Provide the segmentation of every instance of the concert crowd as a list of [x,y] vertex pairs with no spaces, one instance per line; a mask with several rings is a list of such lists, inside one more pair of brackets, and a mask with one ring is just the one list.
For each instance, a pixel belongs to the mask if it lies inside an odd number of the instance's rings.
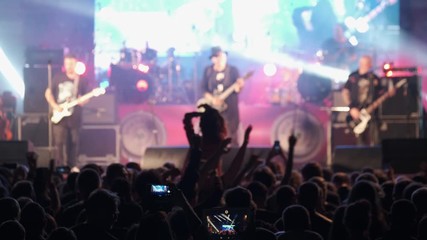
[[[427,239],[427,178],[424,172],[409,176],[396,176],[392,169],[363,169],[349,173],[335,172],[315,162],[306,163],[300,170],[293,167],[293,149],[298,143],[298,137],[289,136],[289,149],[281,149],[273,146],[265,160],[255,154],[245,161],[245,152],[250,141],[252,126],[246,128],[244,140],[234,158],[227,169],[223,169],[223,158],[231,141],[227,136],[224,120],[216,110],[206,106],[204,113],[194,112],[184,114],[183,123],[189,145],[187,158],[181,170],[169,162],[155,169],[141,169],[141,165],[134,163],[122,164],[114,163],[106,167],[88,164],[77,171],[56,171],[53,162],[49,168],[37,167],[37,156],[31,153],[27,155],[28,166],[17,165],[13,168],[0,167],[0,240],[86,240],[90,239],[125,240],[149,239],[154,240],[242,239],[255,240],[284,239],[324,240]],[[201,134],[195,133],[194,118],[199,118]]]

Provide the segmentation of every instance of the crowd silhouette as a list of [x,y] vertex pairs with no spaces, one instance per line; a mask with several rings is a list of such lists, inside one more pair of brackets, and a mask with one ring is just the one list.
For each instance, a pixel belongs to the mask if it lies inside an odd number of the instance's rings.
[[[56,172],[52,162],[49,168],[37,167],[37,156],[32,153],[27,154],[28,166],[0,167],[0,239],[7,240],[153,240],[190,240],[223,239],[262,240],[276,239],[285,240],[352,240],[427,239],[427,176],[423,173],[396,177],[392,169],[363,169],[351,173],[333,172],[316,163],[307,163],[300,169],[293,169],[293,150],[299,139],[289,135],[289,149],[277,149],[273,145],[266,159],[253,155],[245,162],[245,154],[250,141],[252,126],[246,128],[243,142],[227,169],[223,168],[223,155],[228,152],[231,139],[227,138],[227,131],[224,120],[217,111],[204,105],[205,112],[192,112],[185,114],[183,121],[189,148],[184,166],[181,170],[169,162],[155,169],[142,169],[138,164],[132,163],[125,165],[114,163],[105,168],[92,164],[85,165],[78,172],[62,173]],[[219,214],[207,215],[208,210],[212,212]],[[213,220],[223,223],[216,226]],[[192,126],[197,122],[199,127]]]

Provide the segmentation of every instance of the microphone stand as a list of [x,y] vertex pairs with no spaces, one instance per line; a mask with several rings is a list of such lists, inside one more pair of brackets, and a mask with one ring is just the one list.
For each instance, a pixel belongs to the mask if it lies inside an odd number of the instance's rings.
[[[48,119],[47,117],[48,125],[48,144],[49,158],[52,159],[54,155],[53,152],[53,130],[52,121],[50,121],[50,116],[52,115],[53,111],[53,110],[49,103],[48,105],[49,109],[48,112]],[[48,74],[48,88],[51,89],[52,89],[52,63],[50,59],[48,62],[47,68]]]

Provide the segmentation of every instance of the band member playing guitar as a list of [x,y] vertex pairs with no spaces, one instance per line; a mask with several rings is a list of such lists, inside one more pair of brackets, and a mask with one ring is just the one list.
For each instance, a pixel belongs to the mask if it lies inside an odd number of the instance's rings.
[[[357,138],[358,145],[374,145],[379,144],[379,135],[378,137],[379,126],[378,115],[375,110],[379,105],[383,101],[389,96],[393,96],[395,92],[393,85],[388,82],[384,84],[379,80],[381,79],[371,71],[372,65],[372,60],[370,56],[362,56],[359,61],[359,67],[357,71],[351,73],[342,91],[342,95],[344,102],[350,107],[348,121],[355,124],[348,124],[353,128]],[[359,123],[363,123],[360,126]]]
[[[81,124],[81,119],[82,111],[81,106],[88,100],[79,98],[82,95],[89,91],[87,80],[81,78],[75,71],[77,60],[74,55],[66,55],[64,58],[64,72],[58,74],[53,77],[51,89],[48,87],[45,92],[45,97],[53,111],[54,115],[65,111],[69,112],[68,116],[63,117],[61,120],[53,125],[52,129],[54,149],[54,157],[57,161],[57,165],[62,166],[67,165],[73,168],[76,164],[76,160],[78,155],[79,137],[79,132]],[[71,108],[67,108],[66,103],[74,101],[79,103]]]
[[[202,89],[204,92],[204,97],[205,101],[210,103],[211,106],[221,111],[221,114],[225,120],[229,137],[232,137],[232,145],[238,145],[237,136],[240,119],[239,121],[238,94],[244,85],[244,79],[239,77],[239,73],[237,68],[227,63],[227,53],[219,47],[212,47],[211,52],[210,59],[212,63],[211,65],[206,67],[203,74]],[[220,94],[227,91],[230,87],[235,89],[224,99]]]

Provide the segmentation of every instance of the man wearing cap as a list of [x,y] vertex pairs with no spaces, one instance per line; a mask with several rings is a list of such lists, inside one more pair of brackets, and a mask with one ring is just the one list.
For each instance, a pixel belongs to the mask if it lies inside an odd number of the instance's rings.
[[[212,106],[220,111],[225,120],[227,126],[228,136],[232,138],[232,145],[238,145],[238,129],[240,121],[239,119],[238,94],[244,85],[244,81],[239,75],[238,69],[231,65],[227,64],[227,52],[223,51],[220,47],[212,47],[210,58],[212,64],[206,67],[204,71],[202,85],[202,89],[204,93],[204,97]],[[234,91],[224,99],[218,97],[225,91],[230,88],[234,88]]]

